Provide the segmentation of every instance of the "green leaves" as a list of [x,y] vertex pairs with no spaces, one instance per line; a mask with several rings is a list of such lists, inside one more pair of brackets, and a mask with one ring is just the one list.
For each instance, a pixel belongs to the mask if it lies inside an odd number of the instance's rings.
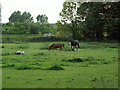
[[22,14],[21,15],[21,11],[17,11],[13,12],[9,18],[9,22],[27,22],[25,21],[30,22],[34,21],[33,20],[33,17],[32,16],[29,12],[25,12]]
[[[62,11],[60,13],[61,18],[62,16],[61,22],[64,24],[68,23],[68,21],[70,26],[71,24],[71,29],[72,37],[76,39],[80,39],[81,37],[81,36],[87,39],[97,40],[110,39],[115,39],[117,40],[119,36],[118,32],[119,28],[120,20],[120,13],[119,9],[120,7],[120,3],[101,2],[86,2],[82,3],[76,2],[64,2]],[[106,33],[106,35],[103,34]]]
[[43,23],[41,24],[46,23],[48,22],[48,17],[45,15],[38,15],[36,18],[38,23]]

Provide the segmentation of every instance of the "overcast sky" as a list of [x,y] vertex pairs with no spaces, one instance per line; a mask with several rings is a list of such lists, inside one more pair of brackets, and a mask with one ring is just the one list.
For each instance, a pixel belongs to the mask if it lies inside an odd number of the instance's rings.
[[10,16],[14,11],[18,11],[18,10],[22,12],[22,13],[26,11],[29,12],[30,12],[34,19],[35,22],[36,20],[37,15],[46,14],[48,17],[48,22],[51,23],[56,23],[57,20],[61,20],[60,19],[59,13],[61,12],[63,5],[63,4],[65,0],[0,0],[0,1],[2,8],[2,13],[1,11],[2,15],[1,13],[2,17],[2,22],[4,23],[8,22],[8,19]]
[[120,1],[120,0],[0,0],[0,4],[2,5],[2,22],[4,23],[8,22],[8,19],[10,16],[14,11],[18,11],[18,10],[22,12],[22,13],[26,11],[26,12],[30,12],[34,19],[35,22],[36,20],[37,15],[46,14],[48,17],[48,22],[51,23],[56,23],[58,19],[59,21],[60,19],[59,13],[61,12],[61,9],[62,11],[64,1],[89,1],[94,2],[92,1],[96,2],[101,1],[99,2],[104,1],[109,1],[107,2],[111,1],[109,2],[113,1],[117,2]]

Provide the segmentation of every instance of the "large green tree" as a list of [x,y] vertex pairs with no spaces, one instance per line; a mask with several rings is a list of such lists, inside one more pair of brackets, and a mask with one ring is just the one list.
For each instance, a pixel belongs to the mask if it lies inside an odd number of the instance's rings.
[[84,38],[88,38],[94,40],[102,40],[106,38],[107,36],[107,39],[118,39],[119,35],[118,32],[119,34],[120,17],[120,12],[119,7],[120,9],[120,3],[100,2],[82,2],[84,3],[76,2],[64,2],[62,11],[60,13],[61,18],[62,16],[61,22],[64,24],[68,23],[71,27],[71,30],[73,38],[81,38],[81,35]]
[[83,33],[84,32],[83,34],[85,35],[85,37],[93,39],[102,39],[103,37],[103,31],[104,19],[101,17],[103,17],[104,9],[104,4],[103,4],[99,2],[100,3],[96,2],[88,2],[81,4],[77,11],[77,13],[81,19],[82,20],[84,21],[84,29]]
[[21,15],[22,19],[21,17],[21,22],[26,22],[24,21],[28,22],[32,22],[33,20],[33,19],[32,15],[28,12],[25,12]]
[[43,24],[48,23],[48,17],[45,15],[38,15],[36,18],[38,23],[39,23]]
[[33,19],[32,15],[28,12],[23,12],[22,15],[20,11],[16,11],[14,12],[13,12],[9,18],[9,22],[27,22],[25,21],[30,22],[34,21],[33,20]]
[[9,22],[20,22],[22,17],[21,16],[21,12],[20,11],[16,11],[14,12],[13,12],[9,18]]
[[104,14],[105,23],[104,28],[106,30],[107,34],[107,38],[110,39],[114,39],[118,40],[120,35],[119,29],[120,31],[119,27],[120,23],[120,9],[119,11],[120,7],[120,3],[119,2],[115,2],[113,3],[106,3],[105,8],[106,10]]
[[[70,25],[67,27],[71,27],[70,30],[72,34],[72,36],[74,39],[78,39],[79,37],[78,33],[79,35],[78,22],[77,9],[77,3],[75,2],[64,2],[62,12],[61,10],[60,15],[62,18],[61,23]],[[66,26],[66,25],[65,24],[65,26]]]
[[109,37],[109,39],[117,39],[118,37],[118,33],[120,21],[120,14],[119,14],[120,12],[119,11],[120,3],[110,3],[106,2],[108,3],[103,2],[99,3],[101,2],[97,3],[99,2],[85,2],[87,3],[82,3],[78,9],[77,12],[80,18],[84,20],[84,35],[88,38],[100,40],[100,39],[104,39],[105,36]]
[[42,33],[40,34],[46,33],[50,33],[51,31],[51,26],[47,23],[48,21],[48,17],[45,15],[41,15],[39,16],[38,14],[38,22],[42,23],[41,24],[35,23],[33,22],[33,18],[31,14],[28,12],[23,12],[22,15],[20,11],[16,11],[12,13],[9,19],[9,22],[5,24],[3,24],[3,26],[2,33],[5,34],[35,34]]

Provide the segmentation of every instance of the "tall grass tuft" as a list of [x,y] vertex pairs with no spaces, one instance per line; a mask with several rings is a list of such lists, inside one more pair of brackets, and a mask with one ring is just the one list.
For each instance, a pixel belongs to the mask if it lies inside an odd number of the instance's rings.
[[91,77],[90,80],[92,89],[93,88],[113,88],[115,86],[114,81],[116,80],[112,79],[114,80],[107,80],[105,76],[101,76],[100,78],[95,77]]
[[48,68],[48,70],[63,70],[65,69],[61,66],[56,64],[57,65],[54,65]]
[[23,49],[28,49],[29,47],[29,45],[27,44],[20,44],[18,47],[18,48]]
[[17,65],[15,68],[15,69],[20,70],[32,69],[29,67],[31,66],[25,65]]

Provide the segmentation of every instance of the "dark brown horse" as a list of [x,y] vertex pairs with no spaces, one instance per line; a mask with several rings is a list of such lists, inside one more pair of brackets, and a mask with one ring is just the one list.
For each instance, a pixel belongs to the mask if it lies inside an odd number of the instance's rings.
[[49,46],[49,50],[57,48],[60,48],[61,51],[62,49],[65,45],[61,43],[53,43],[53,44]]
[[79,41],[77,40],[69,40],[71,46],[71,50],[75,51],[76,48],[78,50],[79,47],[80,49]]

